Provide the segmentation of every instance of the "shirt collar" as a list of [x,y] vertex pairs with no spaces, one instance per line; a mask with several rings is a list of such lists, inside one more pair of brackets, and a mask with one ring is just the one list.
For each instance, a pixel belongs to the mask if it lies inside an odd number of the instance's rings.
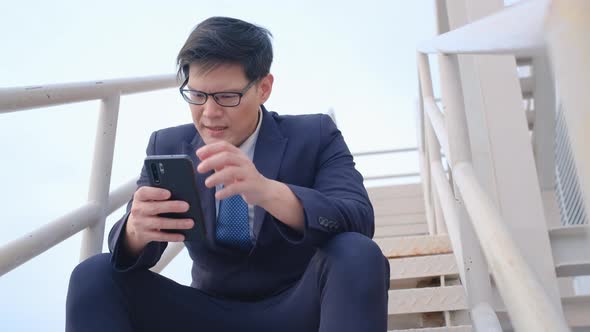
[[254,152],[261,125],[262,121],[262,112],[260,108],[259,107],[258,121],[257,126],[255,130],[239,147],[239,149],[247,155],[250,160],[253,160]]

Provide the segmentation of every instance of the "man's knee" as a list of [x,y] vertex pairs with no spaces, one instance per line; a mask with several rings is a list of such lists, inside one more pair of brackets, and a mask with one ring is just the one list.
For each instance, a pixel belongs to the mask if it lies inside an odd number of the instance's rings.
[[365,278],[381,280],[388,279],[389,273],[389,265],[387,260],[383,255],[381,250],[376,243],[369,238],[361,234],[353,232],[346,232],[334,236],[322,249],[328,260],[331,267],[336,269],[351,276],[356,276],[361,275]]
[[112,286],[112,274],[114,271],[111,265],[110,258],[110,254],[105,253],[96,255],[89,258],[77,265],[71,273],[67,298],[68,306],[81,304],[80,302],[92,299],[93,293],[106,291],[106,287]]
[[98,254],[87,259],[77,265],[71,273],[70,282],[76,284],[82,282],[82,283],[87,282],[95,277],[106,277],[113,272],[112,266],[110,260],[111,254],[107,253]]

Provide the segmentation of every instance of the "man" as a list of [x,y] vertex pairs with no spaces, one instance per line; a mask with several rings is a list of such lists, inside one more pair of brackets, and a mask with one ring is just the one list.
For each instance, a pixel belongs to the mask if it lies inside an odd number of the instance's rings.
[[[237,19],[214,17],[201,22],[191,34],[178,55],[179,76],[185,80],[180,89],[191,110],[193,124],[155,131],[150,138],[146,154],[189,154],[197,167],[197,181],[207,233],[206,240],[184,242],[193,261],[191,287],[183,286],[148,270],[157,263],[168,242],[184,241],[183,235],[162,231],[169,229],[188,229],[201,220],[169,219],[157,215],[187,211],[188,203],[169,200],[170,191],[148,186],[146,169],[142,170],[137,189],[124,217],[115,224],[109,235],[110,254],[96,255],[81,263],[72,273],[67,300],[66,331],[386,331],[389,265],[371,238],[374,230],[373,210],[346,144],[331,119],[324,115],[283,116],[267,111],[263,105],[271,93],[274,79],[270,72],[272,48],[268,30]],[[302,90],[296,96],[315,92]]]

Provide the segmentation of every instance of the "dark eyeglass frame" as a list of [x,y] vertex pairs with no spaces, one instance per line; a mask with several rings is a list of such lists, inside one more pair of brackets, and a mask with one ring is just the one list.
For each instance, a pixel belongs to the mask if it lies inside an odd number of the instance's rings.
[[[213,97],[213,100],[219,105],[223,107],[235,107],[239,105],[243,96],[258,80],[256,79],[249,82],[244,89],[243,88],[240,92],[230,91],[217,92],[211,93],[207,93],[202,91],[185,88],[188,83],[188,77],[180,87],[179,91],[182,96],[184,100],[191,104],[198,105],[204,105],[207,101],[209,96]],[[221,103],[217,96],[223,94],[225,95],[230,94],[235,94],[238,98],[237,104],[226,105]],[[205,95],[205,100],[201,103],[196,102],[190,99],[184,92],[196,92]]]

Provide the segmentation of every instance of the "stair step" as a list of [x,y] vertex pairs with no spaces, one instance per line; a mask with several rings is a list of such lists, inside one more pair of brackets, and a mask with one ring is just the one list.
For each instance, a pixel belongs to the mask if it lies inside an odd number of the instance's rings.
[[383,226],[377,226],[375,229],[374,238],[381,238],[399,236],[404,236],[421,235],[428,234],[428,225],[425,223],[417,223],[415,224],[406,224]]
[[[587,328],[590,324],[590,295],[582,295],[578,296],[561,297],[561,301],[565,318],[567,323],[570,328]],[[503,330],[512,330],[512,328],[508,314],[506,309],[501,307],[496,309],[496,311],[499,320],[502,326]]]
[[406,236],[402,237],[380,238],[374,239],[381,249],[384,255],[389,258],[396,258],[414,256],[421,256],[452,253],[452,247],[448,235],[423,235],[419,236]]
[[398,258],[389,260],[390,264],[390,279],[392,280],[419,278],[436,277],[444,275],[458,275],[458,270],[455,258],[453,254],[442,254],[440,255],[434,255],[410,257]]
[[408,214],[419,214],[417,213],[425,214],[425,207],[424,200],[423,196],[415,196],[413,197],[400,197],[392,199],[384,200],[371,200],[375,212],[375,216],[391,215]]
[[375,211],[375,227],[389,226],[411,224],[417,224],[422,223],[426,224],[426,218],[425,213],[403,214],[379,214],[379,211]]
[[566,319],[570,327],[586,327],[590,326],[590,295],[581,295],[579,296],[574,296],[562,298],[562,303]]
[[562,277],[583,276],[590,275],[590,261],[583,261],[579,262],[556,263],[556,273],[558,277]]
[[367,190],[370,200],[376,202],[382,200],[390,200],[396,198],[402,197],[423,196],[422,183],[413,183],[411,184],[405,184],[386,186],[372,187],[368,187]]
[[472,326],[468,325],[461,325],[463,326],[443,327],[437,327],[419,328],[413,329],[393,330],[389,330],[392,332],[471,332],[473,331]]
[[549,231],[549,235],[551,243],[552,252],[556,268],[556,273],[558,277],[565,277],[585,275],[590,275],[590,242],[587,240],[590,235],[590,226],[586,225],[558,227]]
[[448,286],[446,287],[433,287],[395,290],[389,291],[388,314],[395,314],[418,313],[429,312],[463,310],[467,309],[467,304],[465,292],[462,286]]

